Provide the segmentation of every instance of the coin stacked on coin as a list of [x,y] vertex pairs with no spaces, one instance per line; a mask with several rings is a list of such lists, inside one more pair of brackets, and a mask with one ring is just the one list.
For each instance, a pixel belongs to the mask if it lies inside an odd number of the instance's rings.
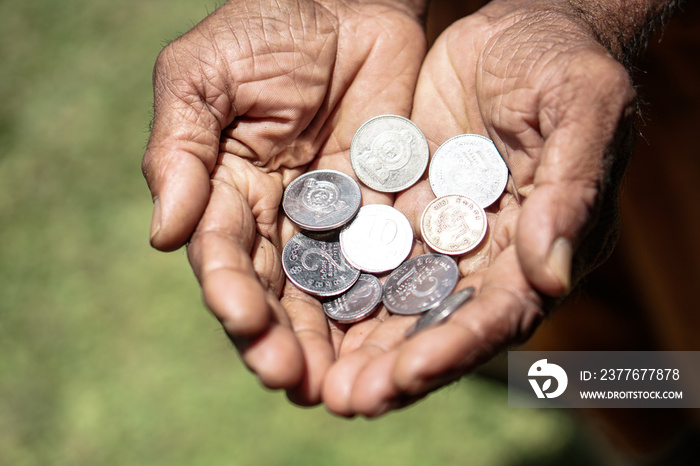
[[448,195],[460,195],[470,198],[481,207],[485,208],[492,204],[500,197],[504,190],[508,179],[508,169],[493,142],[486,137],[474,134],[463,134],[452,138],[443,143],[436,151],[431,161],[429,171],[429,179],[430,185],[437,198]]
[[301,175],[289,184],[285,190],[282,203],[285,214],[303,230],[289,240],[283,249],[282,258],[283,269],[288,279],[299,289],[324,300],[323,307],[328,317],[342,323],[356,322],[371,314],[381,300],[382,288],[378,279],[372,275],[362,273],[347,260],[341,250],[338,230],[356,217],[361,205],[361,194],[359,184],[347,174],[333,170],[315,170]]
[[326,297],[338,295],[350,289],[360,277],[360,271],[348,263],[341,251],[337,236],[321,233],[335,230],[344,225],[354,217],[360,208],[361,198],[360,187],[356,181],[344,173],[332,170],[317,170],[303,174],[289,184],[284,193],[282,204],[287,217],[303,229],[289,240],[283,249],[282,264],[286,275],[293,284],[302,290],[317,297]]
[[362,207],[354,220],[343,229],[340,234],[340,241],[342,252],[349,262],[357,268],[370,273],[378,273],[393,270],[400,265],[410,253],[413,243],[413,230],[407,218],[399,211],[391,206],[380,204],[373,204]]
[[499,199],[504,190],[508,180],[508,169],[492,140],[483,136],[472,134],[463,134],[449,139],[438,148],[432,158],[429,169],[429,183],[437,198],[426,207],[421,218],[421,234],[426,244],[435,251],[453,255],[463,254],[477,247],[486,234],[487,226],[485,209]]
[[[473,287],[446,298],[454,289],[459,277],[457,263],[449,256],[462,254],[475,248],[483,239],[487,226],[485,208],[501,196],[509,171],[492,142],[479,135],[461,135],[449,140],[437,150],[430,165],[429,182],[437,198],[426,207],[421,220],[421,231],[424,241],[435,253],[422,255],[406,260],[413,246],[413,231],[407,218],[393,207],[377,204],[361,207],[360,185],[349,176],[335,170],[315,170],[298,177],[285,189],[282,205],[287,216],[302,229],[285,245],[282,256],[283,268],[289,280],[300,289],[323,300],[323,308],[328,317],[340,323],[355,323],[372,314],[381,301],[391,313],[402,315],[425,314],[408,335],[442,321],[473,295]],[[430,159],[427,141],[420,129],[408,119],[394,115],[383,115],[371,119],[360,127],[352,140],[350,158],[355,175],[368,187],[379,192],[397,192],[407,189],[421,179]],[[375,274],[389,273],[383,286]]]

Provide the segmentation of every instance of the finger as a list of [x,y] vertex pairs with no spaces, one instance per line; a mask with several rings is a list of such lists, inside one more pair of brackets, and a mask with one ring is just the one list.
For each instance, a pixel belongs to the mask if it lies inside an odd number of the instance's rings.
[[633,107],[634,93],[625,70],[610,58],[596,54],[580,57],[579,66],[565,77],[565,84],[543,96],[540,105],[541,130],[545,140],[541,160],[534,177],[534,186],[523,207],[516,238],[518,254],[525,274],[538,290],[552,296],[559,296],[568,292],[572,284],[572,258],[585,233],[584,229],[595,222],[603,195],[601,190],[611,188],[615,182],[610,178],[611,165],[627,155],[618,153],[619,147],[615,147],[616,135],[625,130],[634,114]]
[[400,394],[396,385],[390,377],[395,367],[401,351],[395,348],[378,355],[367,363],[357,372],[350,397],[350,408],[353,413],[369,417],[376,417],[384,414],[391,409],[398,401]]
[[434,390],[457,379],[494,355],[505,346],[526,338],[533,330],[542,317],[537,294],[530,289],[524,276],[518,269],[518,261],[512,246],[504,251],[489,269],[464,278],[457,287],[475,286],[479,290],[476,298],[464,305],[442,324],[420,332],[413,337],[374,357],[354,370],[352,392],[349,396],[352,402],[345,412],[376,416],[412,403]]
[[[280,323],[273,320],[266,328],[264,332],[256,337],[250,338],[229,335],[241,356],[243,361],[248,368],[257,375],[261,383],[269,389],[289,389],[300,384],[302,379],[304,368],[303,354],[288,322]],[[271,309],[279,306],[278,298],[268,296],[267,304]],[[280,309],[275,314],[283,317],[284,312]]]
[[518,269],[518,262],[513,246],[505,250],[489,268],[481,274],[464,278],[458,287],[477,286],[478,295],[457,311],[442,325],[431,328],[419,333],[401,346],[392,377],[397,393],[412,396],[423,394],[473,369],[493,356],[507,345],[523,340],[528,337],[542,318],[539,297],[530,288],[523,274]]
[[[257,374],[263,384],[270,388],[291,388],[300,382],[304,367],[302,350],[292,331],[288,320],[277,298],[281,290],[284,279],[278,251],[269,240],[260,238],[256,231],[257,220],[271,214],[258,210],[262,200],[250,206],[247,199],[234,186],[236,179],[222,180],[233,174],[223,166],[217,171],[207,209],[188,247],[188,258],[201,285],[206,305],[219,320],[239,351],[245,364]],[[273,197],[282,195],[279,186]],[[244,187],[246,183],[237,179],[239,186]],[[260,180],[257,186],[264,186]],[[241,175],[240,169],[236,174]]]
[[207,208],[188,247],[188,255],[194,271],[202,286],[205,299],[211,310],[226,323],[228,330],[235,335],[250,336],[263,331],[271,317],[270,310],[264,304],[264,293],[268,291],[277,296],[281,293],[284,279],[279,250],[282,244],[278,234],[277,219],[282,190],[280,178],[278,174],[265,174],[247,162],[235,156],[223,155],[220,163],[213,175],[211,194]]
[[529,334],[541,316],[538,295],[531,290],[519,267],[513,245],[500,251],[493,264],[487,269],[473,272],[461,281],[458,289],[473,285],[481,291],[476,303],[460,310],[445,325],[426,330],[405,342],[405,332],[415,319],[391,317],[367,336],[357,350],[341,357],[331,370],[324,388],[324,398],[331,411],[348,416],[356,414],[376,416],[418,400],[428,392],[452,381],[493,355],[504,346]]
[[[370,417],[376,417],[394,409],[400,408],[418,400],[428,392],[454,379],[453,371],[445,364],[445,373],[436,373],[426,376],[419,372],[422,377],[415,386],[411,385],[403,386],[399,383],[405,383],[403,379],[397,381],[396,374],[400,363],[405,365],[405,355],[407,351],[411,354],[410,358],[414,360],[408,370],[421,369],[424,364],[434,364],[436,361],[426,361],[426,357],[433,356],[442,363],[440,359],[450,355],[450,351],[445,351],[434,337],[433,329],[423,330],[410,339],[405,340],[407,330],[416,320],[404,318],[405,323],[399,329],[395,329],[394,345],[386,351],[366,361],[354,374],[352,390],[350,394],[350,412]],[[399,373],[399,377],[415,375],[414,371],[408,374],[404,371]],[[473,276],[468,283],[473,284],[477,281]],[[430,336],[429,340],[424,340],[426,335]],[[418,347],[417,352],[411,348]],[[464,287],[462,282],[459,287]]]
[[287,392],[287,396],[293,403],[303,406],[310,406],[320,403],[322,385],[326,372],[335,359],[335,353],[330,339],[328,322],[319,301],[300,291],[288,282],[281,302],[289,318],[293,330],[303,352],[305,367],[300,383]]
[[351,416],[357,414],[353,399],[356,390],[354,386],[358,376],[375,359],[388,352],[403,340],[406,330],[415,319],[411,319],[403,317],[392,317],[375,327],[371,334],[367,335],[360,347],[355,350],[340,357],[328,371],[323,387],[323,399],[327,408],[333,413],[343,416]]

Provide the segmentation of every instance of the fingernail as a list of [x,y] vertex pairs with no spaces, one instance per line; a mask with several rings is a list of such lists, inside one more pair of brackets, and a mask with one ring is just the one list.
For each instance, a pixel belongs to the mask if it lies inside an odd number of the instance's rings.
[[569,292],[571,284],[571,271],[573,251],[572,247],[569,241],[563,237],[558,237],[553,244],[548,259],[548,264],[564,288],[565,293]]
[[154,203],[152,221],[150,231],[150,241],[153,242],[154,237],[157,235],[161,227],[161,211],[160,202],[159,198],[155,198]]
[[386,402],[382,404],[371,414],[366,417],[371,418],[375,418],[383,415],[390,411],[392,409],[392,405],[390,402]]

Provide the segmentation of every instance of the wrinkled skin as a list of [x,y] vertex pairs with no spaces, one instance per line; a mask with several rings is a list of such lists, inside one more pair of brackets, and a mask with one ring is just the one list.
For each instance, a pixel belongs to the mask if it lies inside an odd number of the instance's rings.
[[[489,234],[477,250],[457,259],[463,278],[456,288],[475,287],[479,295],[457,311],[444,325],[430,329],[406,341],[402,335],[416,318],[391,317],[362,336],[348,332],[341,346],[341,356],[326,376],[323,396],[330,410],[339,414],[375,416],[406,405],[475,368],[503,349],[528,337],[551,306],[551,297],[562,297],[578,279],[605,258],[616,238],[616,192],[629,151],[635,97],[625,70],[574,20],[564,13],[539,14],[496,2],[447,28],[429,51],[420,74],[411,118],[423,129],[434,151],[442,142],[457,134],[476,133],[491,137],[509,166],[511,178],[501,201],[488,209]],[[423,207],[434,198],[426,179],[398,196],[394,206],[406,213],[417,233]]]
[[[512,2],[496,2],[453,25],[440,36],[423,63],[425,45],[417,13],[404,7],[346,2],[330,8],[308,2],[266,8],[254,2],[229,3],[163,51],[156,66],[154,127],[144,159],[144,171],[155,200],[151,244],[162,250],[173,250],[189,239],[188,255],[208,305],[240,352],[243,360],[266,387],[286,389],[291,400],[304,406],[323,402],[334,414],[376,416],[404,405],[461,376],[502,349],[529,336],[548,308],[546,297],[564,296],[576,280],[604,257],[614,239],[615,198],[634,98],[627,74],[568,12],[539,14]],[[491,136],[513,174],[503,198],[488,210],[489,233],[477,250],[457,259],[463,276],[458,288],[474,285],[478,295],[443,324],[406,340],[403,336],[416,317],[390,316],[383,308],[370,320],[344,327],[326,321],[319,302],[286,283],[280,261],[280,249],[296,230],[278,209],[284,186],[301,173],[317,168],[334,168],[352,175],[347,152],[355,130],[371,116],[388,113],[410,116],[428,136],[432,150],[454,135],[470,132]],[[363,204],[390,203],[406,214],[420,238],[418,223],[423,207],[434,198],[426,179],[395,197],[362,187]],[[260,15],[260,11],[279,12],[278,20]],[[413,254],[427,252],[418,241]]]
[[[319,302],[285,283],[279,251],[296,230],[278,209],[284,187],[294,178],[307,170],[330,168],[352,173],[347,153],[355,130],[366,120],[382,112],[409,116],[417,75],[427,47],[416,11],[390,3],[290,1],[266,3],[253,0],[227,3],[186,34],[166,47],[160,54],[154,72],[155,110],[153,128],[142,167],[155,201],[150,243],[160,250],[174,250],[188,241],[188,258],[201,285],[205,301],[240,352],[243,360],[266,387],[288,389],[297,404],[318,404],[323,375],[335,358],[330,331]],[[394,197],[363,188],[363,202],[392,204]]]

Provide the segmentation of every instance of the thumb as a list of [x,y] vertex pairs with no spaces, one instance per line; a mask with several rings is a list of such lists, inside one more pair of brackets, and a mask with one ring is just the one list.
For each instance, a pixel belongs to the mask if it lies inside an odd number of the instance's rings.
[[[606,216],[605,212],[617,213],[617,191],[631,148],[635,94],[625,69],[609,57],[596,53],[586,56],[590,61],[580,60],[563,84],[542,98],[540,116],[541,128],[544,141],[540,162],[533,179],[534,186],[523,206],[516,234],[516,247],[523,272],[537,290],[551,296],[560,296],[567,293],[578,276],[604,260],[605,251],[609,252],[611,240],[615,237],[616,215]],[[572,278],[572,261],[576,253],[576,264]]]
[[555,131],[545,144],[542,161],[534,180],[534,187],[522,208],[515,239],[518,256],[523,272],[536,289],[549,296],[561,296],[569,292],[576,280],[606,259],[615,243],[619,227],[618,214],[618,196],[619,186],[632,146],[633,113],[624,109],[615,131],[607,145],[592,144],[580,138],[571,137],[571,133],[590,134],[582,128],[572,126],[571,130]]
[[197,88],[181,78],[176,80],[169,77],[166,53],[160,54],[154,74],[154,118],[152,130],[142,164],[142,170],[152,195],[154,206],[150,237],[152,246],[159,250],[168,251],[179,248],[187,241],[202,215],[208,202],[210,187],[210,174],[218,158],[221,122],[212,112]]
[[572,260],[579,233],[589,218],[589,209],[595,195],[590,188],[580,184],[574,187],[570,184],[554,183],[537,187],[524,204],[518,223],[516,238],[516,249],[523,272],[536,289],[549,296],[560,296],[569,292],[572,284]]

